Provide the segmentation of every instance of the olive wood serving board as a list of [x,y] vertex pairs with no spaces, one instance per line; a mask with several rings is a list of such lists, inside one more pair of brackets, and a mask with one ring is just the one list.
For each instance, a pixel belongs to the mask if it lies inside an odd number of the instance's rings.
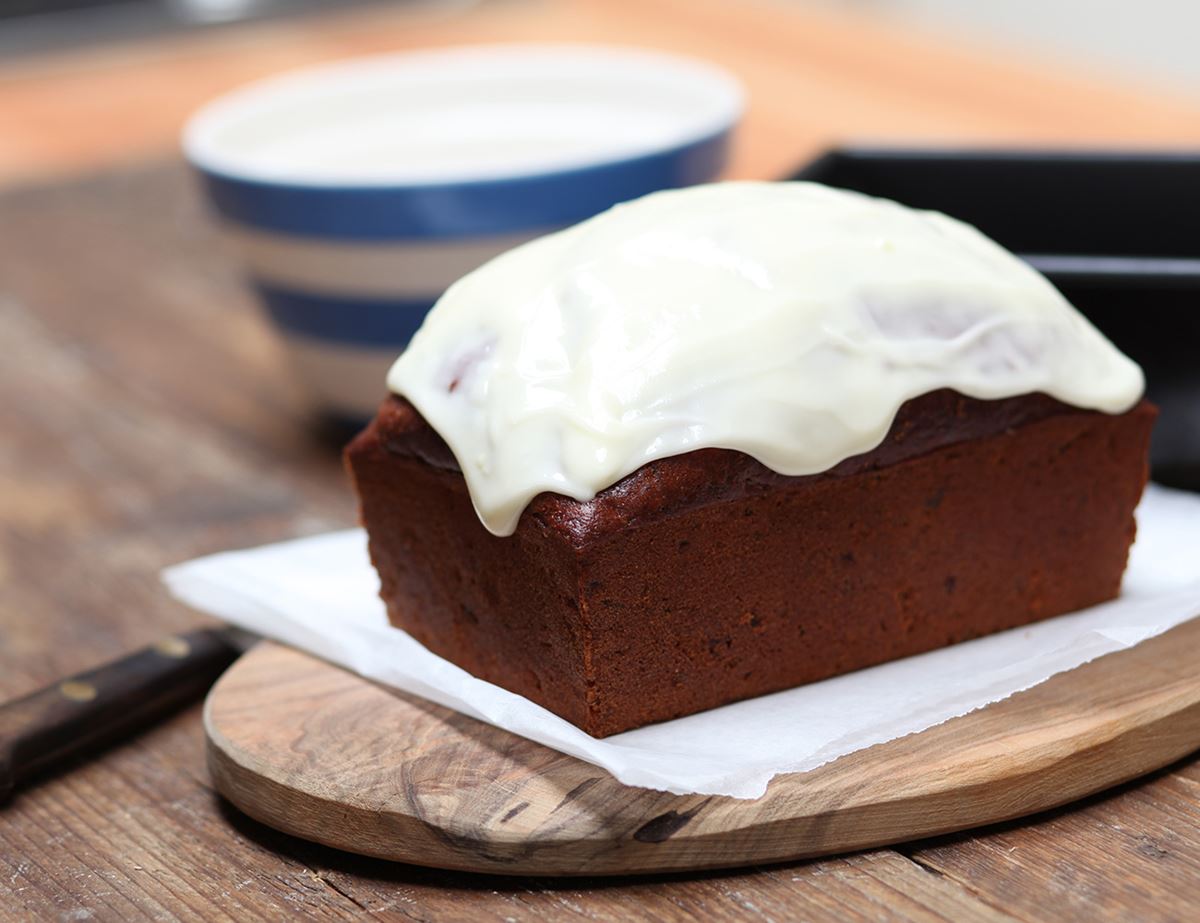
[[278,830],[352,852],[431,867],[523,875],[607,875],[741,866],[845,852],[969,828],[1053,808],[1167,765],[1200,746],[1200,618],[1128,650],[1111,654],[996,704],[930,729],[846,756],[809,773],[776,777],[760,800],[677,795],[623,785],[597,767],[420,699],[385,688],[295,650],[267,642],[258,645],[227,671],[208,696],[205,712],[209,765],[218,790],[246,814]]

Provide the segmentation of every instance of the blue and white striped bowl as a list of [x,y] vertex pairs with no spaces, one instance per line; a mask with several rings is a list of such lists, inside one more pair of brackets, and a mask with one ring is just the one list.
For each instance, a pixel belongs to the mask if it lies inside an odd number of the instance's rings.
[[731,132],[741,112],[741,89],[730,75],[706,64],[656,53],[603,46],[516,45],[475,47],[383,56],[313,68],[257,83],[214,101],[194,115],[184,130],[184,146],[290,353],[294,367],[319,409],[356,420],[370,417],[384,392],[386,371],[443,290],[458,277],[514,245],[654,190],[711,180],[724,165]]

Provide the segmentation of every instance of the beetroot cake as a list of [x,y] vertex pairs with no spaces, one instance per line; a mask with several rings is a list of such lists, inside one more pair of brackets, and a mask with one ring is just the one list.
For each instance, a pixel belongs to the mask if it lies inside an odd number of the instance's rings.
[[905,403],[882,444],[817,476],[781,476],[740,452],[709,448],[653,461],[584,503],[547,492],[529,503],[513,536],[497,538],[480,524],[456,461],[446,445],[406,400],[392,396],[346,452],[390,620],[434,652],[480,677],[533,700],[597,737],[833,676],[1085,607],[1116,596],[1135,529],[1133,513],[1146,481],[1148,441],[1156,410],[1145,401],[1119,416],[1082,410],[1038,394],[985,402],[942,389]]

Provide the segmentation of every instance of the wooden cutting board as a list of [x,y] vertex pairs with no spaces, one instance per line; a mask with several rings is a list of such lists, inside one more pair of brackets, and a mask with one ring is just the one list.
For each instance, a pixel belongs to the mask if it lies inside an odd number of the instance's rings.
[[417,698],[382,687],[300,652],[268,642],[258,645],[230,669],[209,694],[205,714],[210,769],[219,791],[248,815],[281,831],[353,852],[427,866],[519,875],[631,874],[759,864],[854,850],[970,828],[1055,807],[1169,764],[1200,746],[1200,618],[1134,648],[1107,656],[994,705],[929,730],[843,757],[810,773],[777,777],[758,801],[670,794],[623,785],[596,767]]

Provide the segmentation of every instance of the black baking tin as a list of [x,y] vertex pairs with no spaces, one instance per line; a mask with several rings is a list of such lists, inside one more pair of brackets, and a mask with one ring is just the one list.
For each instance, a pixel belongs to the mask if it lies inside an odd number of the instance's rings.
[[1061,152],[844,148],[828,152],[792,176],[893,199],[914,207],[936,209],[973,224],[1044,273],[1106,335],[1145,369],[1148,397],[1161,407],[1151,452],[1155,480],[1200,491],[1200,153]]

